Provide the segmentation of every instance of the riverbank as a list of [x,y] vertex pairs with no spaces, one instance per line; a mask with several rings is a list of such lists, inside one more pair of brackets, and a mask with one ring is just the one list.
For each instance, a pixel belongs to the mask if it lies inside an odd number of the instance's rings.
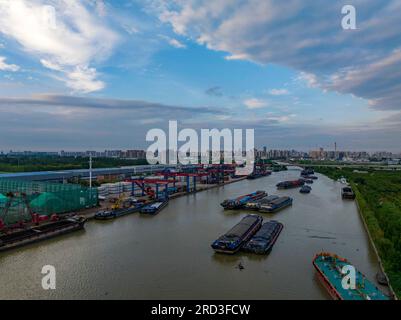
[[389,279],[390,289],[396,296],[400,296],[401,292],[401,240],[399,236],[401,233],[401,173],[397,172],[386,172],[373,170],[355,171],[354,169],[319,167],[314,170],[336,180],[344,176],[352,187],[356,194],[356,200],[359,212],[371,241],[372,245],[378,256],[381,267],[384,274]]

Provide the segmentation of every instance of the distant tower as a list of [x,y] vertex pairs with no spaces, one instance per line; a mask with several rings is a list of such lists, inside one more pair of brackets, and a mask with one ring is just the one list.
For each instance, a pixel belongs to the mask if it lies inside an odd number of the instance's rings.
[[335,148],[335,152],[337,152],[337,143],[335,141],[334,146]]
[[89,161],[89,187],[91,192],[92,186],[92,161],[93,163],[92,158],[92,154],[90,154]]

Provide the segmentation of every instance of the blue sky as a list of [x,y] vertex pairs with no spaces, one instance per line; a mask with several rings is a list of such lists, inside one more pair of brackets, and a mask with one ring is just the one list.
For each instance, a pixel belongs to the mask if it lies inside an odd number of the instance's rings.
[[341,25],[343,1],[323,1],[325,5],[312,1],[288,0],[284,8],[281,1],[231,0],[204,1],[200,0],[127,0],[123,1],[77,0],[2,0],[0,4],[0,150],[75,150],[146,147],[145,135],[149,128],[166,128],[169,120],[178,120],[180,128],[255,128],[257,145],[273,148],[291,148],[309,150],[318,147],[333,148],[335,140],[340,148],[351,150],[389,150],[400,153],[401,121],[401,4],[397,1],[351,1],[357,11],[357,30],[342,30]]

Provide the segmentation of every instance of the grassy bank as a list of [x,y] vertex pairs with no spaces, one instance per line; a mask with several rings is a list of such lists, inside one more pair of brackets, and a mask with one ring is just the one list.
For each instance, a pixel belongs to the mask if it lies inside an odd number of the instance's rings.
[[401,172],[366,170],[362,172],[355,172],[354,169],[346,168],[334,168],[320,167],[315,170],[335,180],[341,177],[345,177],[351,184],[356,194],[359,206],[372,238],[378,251],[384,267],[394,290],[398,297],[401,296]]

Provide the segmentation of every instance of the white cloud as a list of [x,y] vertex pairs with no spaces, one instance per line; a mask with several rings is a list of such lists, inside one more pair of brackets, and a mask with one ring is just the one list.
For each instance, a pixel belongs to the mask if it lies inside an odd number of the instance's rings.
[[104,82],[97,80],[97,74],[96,69],[92,68],[78,66],[71,72],[67,73],[68,80],[66,81],[68,86],[74,90],[74,91],[86,93],[98,91],[104,88],[105,86]]
[[160,35],[159,34],[160,38],[164,39],[167,43],[176,48],[181,49],[186,48],[186,45],[181,42],[178,40],[174,38],[169,37],[164,35]]
[[269,89],[269,94],[272,95],[276,96],[285,95],[289,94],[289,91],[286,89],[271,89],[270,91]]
[[170,45],[176,48],[186,48],[186,45],[182,43],[176,39],[171,39],[168,41]]
[[49,69],[56,71],[62,71],[62,67],[59,65],[50,61],[45,59],[41,59],[40,61],[43,66]]
[[[64,77],[59,77],[71,88],[77,91],[87,92],[99,90],[105,86],[96,78],[96,70],[90,66],[109,57],[118,40],[118,35],[107,26],[104,19],[99,18],[98,13],[105,13],[99,9],[102,5],[97,2],[98,10],[93,10],[87,7],[79,1],[60,0],[50,2],[55,11],[49,10],[49,1],[39,0],[32,1],[24,0],[1,0],[0,5],[0,32],[13,39],[20,44],[25,52],[38,58],[45,67],[62,73]],[[56,16],[51,16],[53,11]]]
[[303,72],[302,71],[296,79],[297,80],[306,82],[307,86],[310,88],[315,88],[319,86],[319,84],[317,76],[311,73]]
[[243,101],[243,102],[245,106],[249,109],[256,109],[263,108],[269,105],[268,104],[266,101],[255,98],[252,98],[248,99]]
[[283,122],[287,122],[290,118],[287,116],[271,116],[266,118],[270,121],[282,123]]
[[284,123],[290,121],[292,117],[293,118],[297,116],[295,114],[283,115],[271,115],[269,113],[267,119],[272,122],[280,123]]
[[6,58],[1,56],[0,57],[0,70],[2,71],[6,71],[17,72],[20,68],[20,67],[14,64],[8,64],[5,62]]

